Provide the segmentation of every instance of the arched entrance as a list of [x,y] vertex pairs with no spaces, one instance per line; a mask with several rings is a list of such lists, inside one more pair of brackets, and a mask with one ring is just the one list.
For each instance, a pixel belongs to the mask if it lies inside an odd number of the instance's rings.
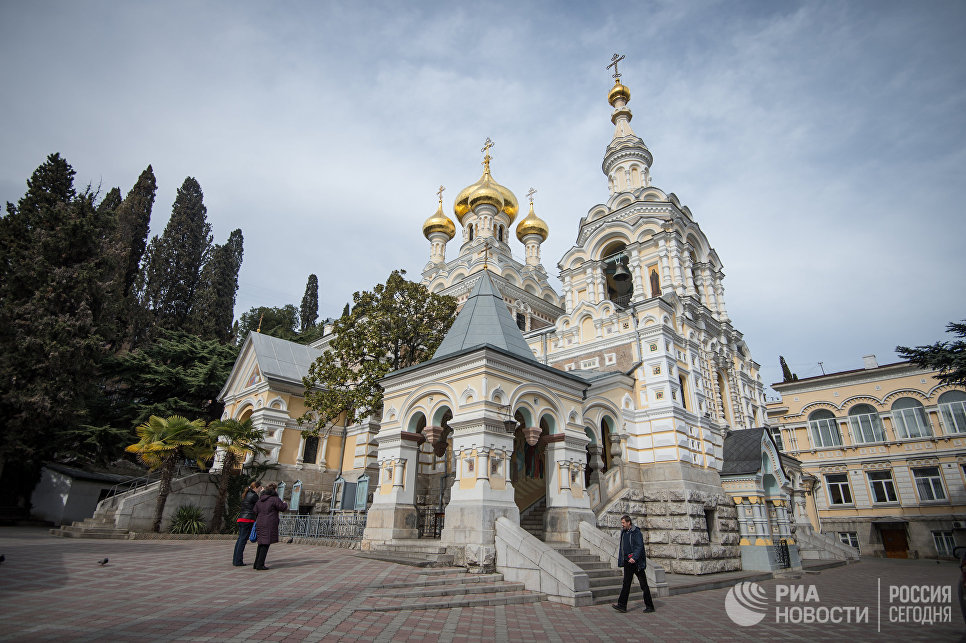
[[547,438],[554,432],[554,419],[545,413],[537,426],[533,426],[525,410],[521,409],[515,415],[518,425],[514,435],[514,449],[510,472],[515,502],[520,511],[522,527],[539,538],[542,538],[544,530],[543,518],[546,507],[547,481],[549,477],[548,465],[546,461],[546,448]]
[[444,406],[436,410],[430,424],[421,412],[414,417],[411,431],[424,436],[419,448],[420,462],[416,483],[416,494],[418,517],[418,530],[420,538],[440,538],[445,519],[445,510],[450,498],[451,487],[454,475],[453,471],[452,430],[449,423],[453,416],[452,412],[448,407]]

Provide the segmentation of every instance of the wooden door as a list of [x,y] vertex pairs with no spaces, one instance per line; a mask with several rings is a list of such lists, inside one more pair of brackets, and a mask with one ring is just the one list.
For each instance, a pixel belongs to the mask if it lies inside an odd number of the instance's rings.
[[881,529],[883,544],[885,549],[886,557],[891,558],[900,558],[904,559],[908,557],[908,544],[905,531],[904,529]]

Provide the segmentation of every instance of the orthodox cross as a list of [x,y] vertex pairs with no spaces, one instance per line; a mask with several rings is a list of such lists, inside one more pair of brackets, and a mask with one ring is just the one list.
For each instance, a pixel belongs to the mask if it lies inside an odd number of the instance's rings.
[[481,151],[485,154],[483,162],[484,165],[488,170],[489,166],[489,162],[491,158],[489,154],[489,149],[493,147],[495,144],[488,136]]
[[442,204],[442,196],[443,190],[444,192],[446,188],[442,185],[441,184],[437,192],[440,204],[441,202]]
[[532,187],[531,186],[527,194],[528,199],[529,197],[529,201],[532,205],[534,198],[533,200],[533,195],[538,191]]
[[618,63],[626,57],[623,55],[619,55],[615,53],[612,58],[612,62],[606,68],[614,67],[614,71],[613,78],[618,81],[621,75],[618,72]]
[[484,270],[488,270],[488,257],[490,248],[489,243],[485,242],[484,245],[484,252],[483,250],[484,258]]

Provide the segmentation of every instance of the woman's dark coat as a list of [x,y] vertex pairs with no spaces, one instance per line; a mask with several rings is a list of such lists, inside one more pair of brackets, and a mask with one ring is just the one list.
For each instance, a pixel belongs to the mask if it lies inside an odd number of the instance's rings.
[[255,518],[254,507],[260,497],[256,492],[248,488],[242,500],[238,518],[241,519],[254,520]]
[[264,491],[254,507],[255,519],[257,534],[256,542],[260,545],[270,545],[279,541],[279,512],[287,510],[289,506],[279,498],[276,492]]

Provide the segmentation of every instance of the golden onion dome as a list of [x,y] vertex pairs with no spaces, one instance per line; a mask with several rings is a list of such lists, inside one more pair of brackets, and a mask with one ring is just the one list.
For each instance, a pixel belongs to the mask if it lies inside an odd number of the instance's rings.
[[611,106],[614,107],[616,102],[621,97],[626,104],[630,99],[630,90],[617,79],[614,86],[610,91],[608,95],[608,101]]
[[516,229],[516,234],[519,241],[523,242],[525,236],[535,234],[540,236],[543,242],[546,240],[549,234],[549,229],[546,223],[541,219],[535,215],[533,203],[531,200],[528,215],[519,223]]
[[423,225],[423,234],[428,240],[430,235],[437,232],[443,232],[450,240],[455,237],[456,231],[455,225],[451,219],[444,214],[442,204],[442,199],[440,199],[437,211],[427,219]]
[[490,174],[489,164],[491,157],[487,154],[484,159],[484,173],[478,181],[468,186],[458,193],[454,205],[454,213],[462,226],[464,216],[478,205],[486,203],[492,205],[507,215],[511,224],[519,213],[519,205],[516,197],[509,189],[495,181]]

